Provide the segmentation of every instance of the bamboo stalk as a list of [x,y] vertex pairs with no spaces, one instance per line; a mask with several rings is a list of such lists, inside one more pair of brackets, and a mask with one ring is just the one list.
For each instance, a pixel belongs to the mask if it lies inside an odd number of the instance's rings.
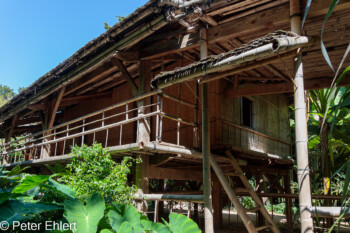
[[[210,122],[209,105],[209,101],[208,84],[204,84],[201,86],[202,96],[202,142],[203,164],[203,178],[204,200],[204,207],[205,229],[205,233],[214,233],[213,220],[212,200],[211,189],[211,182],[210,159]],[[205,59],[208,53],[207,34],[207,30],[203,27],[200,31],[201,42],[200,43],[200,51],[201,59]]]
[[[303,66],[302,57],[300,51],[296,58],[295,67],[295,77],[294,81],[295,87],[294,99],[295,105],[295,133],[297,161],[298,172],[299,194],[300,219],[301,223],[301,233],[309,233],[313,232],[313,221],[311,215],[311,210],[312,206],[309,164],[308,151],[308,140],[307,127],[305,98]],[[301,19],[300,0],[291,0],[290,3],[291,25],[291,30],[300,35],[301,33]]]
[[136,194],[134,198],[136,200],[158,201],[181,201],[186,202],[190,201],[193,203],[204,203],[203,197],[205,196],[201,195],[188,195],[168,194]]

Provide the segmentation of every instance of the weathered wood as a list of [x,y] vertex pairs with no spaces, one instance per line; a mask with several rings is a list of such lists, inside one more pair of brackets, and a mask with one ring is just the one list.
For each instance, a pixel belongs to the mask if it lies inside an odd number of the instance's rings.
[[[253,86],[245,88],[238,89],[234,89],[234,87],[227,88],[224,92],[224,96],[230,98],[242,96],[246,96],[265,95],[271,94],[286,93],[293,92],[294,88],[293,84],[289,83],[280,83],[278,84],[261,84],[258,86]],[[332,80],[329,78],[321,78],[317,79],[310,79],[312,80],[305,79],[305,87],[304,85],[305,90],[312,90],[326,88],[330,87]],[[350,79],[346,78],[338,85],[343,86],[350,84]]]
[[14,131],[17,119],[17,115],[15,115],[12,119],[10,128],[5,141],[6,143],[11,141],[12,135]]
[[141,49],[140,55],[141,59],[151,59],[167,55],[173,52],[179,52],[193,48],[198,47],[200,42],[199,35],[198,33],[195,33],[191,34],[187,34],[179,38],[176,38],[168,40],[164,42],[154,44],[148,47]]
[[124,65],[121,60],[114,58],[116,59],[112,59],[113,64],[118,67],[120,71],[124,76],[126,78],[127,82],[129,85],[135,97],[138,93],[138,88],[133,79]]
[[30,117],[28,118],[23,119],[19,119],[18,118],[17,123],[16,125],[18,126],[28,124],[40,122],[42,120],[38,117]]
[[47,128],[51,128],[53,126],[57,111],[58,111],[58,108],[60,104],[65,91],[66,87],[62,87],[62,88],[58,94],[58,95],[54,103],[54,105],[52,109],[51,108],[51,113],[49,113],[49,118],[47,126]]
[[84,103],[85,102],[89,102],[93,101],[100,100],[100,101],[105,99],[112,98],[112,91],[107,91],[109,92],[104,92],[77,96],[66,97],[62,99],[59,107],[63,107],[70,106],[76,104]]
[[202,181],[203,179],[202,175],[202,171],[183,169],[170,168],[158,167],[152,166],[149,170],[149,178],[163,179],[180,180]]
[[[285,214],[286,214],[287,223],[288,233],[292,233],[294,232],[293,228],[293,222],[292,207],[291,198],[287,198],[289,197],[285,198],[286,210]],[[291,190],[290,185],[291,187],[290,180],[290,173],[287,173],[287,174],[283,176],[284,180],[284,183],[285,193],[290,194],[291,192]]]
[[139,52],[137,51],[118,51],[115,53],[115,57],[125,62],[138,62],[139,60]]
[[[111,97],[111,93],[109,90],[108,92],[104,92],[91,94],[85,95],[74,96],[62,98],[59,108],[60,108],[73,105],[76,104],[87,102],[104,99],[105,98],[109,98]],[[47,106],[46,105],[45,103],[38,103],[40,104],[35,104],[28,106],[28,108],[36,111],[45,110]]]
[[214,213],[213,217],[214,223],[215,228],[222,228],[223,223],[222,204],[222,188],[219,180],[214,174],[213,177],[213,189],[212,193],[213,197],[213,207]]
[[98,80],[106,76],[115,71],[116,71],[116,67],[109,62],[105,62],[104,64],[87,74],[82,78],[67,86],[66,90],[65,95],[68,95],[88,85],[93,83]]

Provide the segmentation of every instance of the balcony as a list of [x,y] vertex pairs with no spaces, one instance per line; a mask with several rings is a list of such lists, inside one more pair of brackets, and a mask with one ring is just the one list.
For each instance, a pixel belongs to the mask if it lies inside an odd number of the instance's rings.
[[199,156],[193,149],[198,148],[198,124],[195,119],[183,119],[179,116],[174,116],[164,112],[164,99],[167,99],[167,105],[186,105],[195,108],[196,104],[178,98],[158,90],[116,104],[97,111],[66,122],[48,129],[29,135],[22,136],[22,137],[7,143],[1,145],[1,161],[2,165],[11,166],[18,164],[24,165],[27,164],[47,163],[66,160],[71,158],[69,154],[71,146],[76,145],[80,146],[84,144],[90,145],[96,142],[101,143],[105,147],[109,147],[111,154],[131,154],[137,151],[141,153],[183,153],[195,156]]

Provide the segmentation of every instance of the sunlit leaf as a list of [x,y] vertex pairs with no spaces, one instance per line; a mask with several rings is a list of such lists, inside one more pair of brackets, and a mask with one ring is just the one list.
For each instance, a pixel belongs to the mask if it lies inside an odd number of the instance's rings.
[[16,186],[12,192],[13,193],[23,193],[33,188],[42,184],[48,180],[50,176],[46,175],[28,175],[30,176],[26,176],[22,182],[20,184]]

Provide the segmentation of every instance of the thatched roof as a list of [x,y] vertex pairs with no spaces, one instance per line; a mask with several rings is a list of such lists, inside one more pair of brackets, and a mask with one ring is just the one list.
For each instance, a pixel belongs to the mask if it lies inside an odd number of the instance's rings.
[[[159,83],[163,85],[169,86],[173,83],[181,82],[182,79],[187,76],[189,77],[195,75],[195,73],[207,73],[207,69],[208,70],[215,66],[219,65],[218,68],[220,72],[224,71],[220,63],[224,62],[227,58],[237,57],[240,64],[251,60],[246,60],[242,54],[249,51],[254,50],[251,55],[257,55],[257,48],[261,47],[268,44],[272,44],[276,43],[276,40],[286,38],[289,42],[291,38],[296,38],[301,37],[294,33],[280,30],[275,32],[267,34],[266,36],[253,40],[248,43],[241,46],[230,51],[216,55],[210,56],[197,62],[191,64],[171,71],[162,72],[155,77],[151,82],[152,87],[157,88]],[[291,44],[287,43],[287,47],[292,47]],[[276,48],[276,53],[278,52]],[[242,55],[242,57],[238,56]]]

